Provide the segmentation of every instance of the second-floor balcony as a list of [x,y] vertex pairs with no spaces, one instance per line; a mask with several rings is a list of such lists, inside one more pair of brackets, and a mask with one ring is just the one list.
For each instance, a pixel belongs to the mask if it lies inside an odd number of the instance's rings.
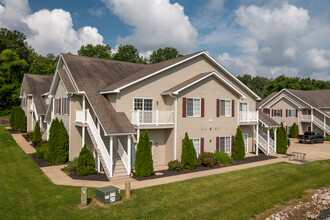
[[240,118],[240,123],[257,123],[258,121],[258,112],[256,111],[240,111],[239,120]]
[[84,116],[83,112],[84,114],[83,110],[78,110],[77,108],[76,113],[76,117],[75,122],[81,123],[85,123],[86,120],[84,120]]
[[306,122],[311,122],[312,120],[312,115],[301,115],[301,121]]
[[131,123],[138,126],[143,125],[151,125],[155,126],[164,125],[173,125],[174,123],[174,112],[172,111],[163,111],[159,110],[151,111],[136,110],[132,111],[131,119]]

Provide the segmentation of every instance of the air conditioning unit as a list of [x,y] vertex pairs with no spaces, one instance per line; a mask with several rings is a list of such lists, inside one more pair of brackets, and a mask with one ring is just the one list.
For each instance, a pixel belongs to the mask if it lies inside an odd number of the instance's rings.
[[96,189],[96,198],[99,202],[104,204],[113,203],[121,200],[120,191],[120,189],[116,187],[112,186],[106,186],[108,187],[104,187]]

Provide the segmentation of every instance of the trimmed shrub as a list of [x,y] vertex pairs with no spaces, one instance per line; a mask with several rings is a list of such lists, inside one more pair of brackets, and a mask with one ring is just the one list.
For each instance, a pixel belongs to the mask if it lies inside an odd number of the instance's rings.
[[167,168],[171,171],[175,171],[179,172],[183,170],[184,168],[183,164],[179,161],[177,160],[173,160],[169,162],[168,165],[169,168]]
[[232,157],[235,160],[244,160],[245,156],[245,146],[243,137],[242,132],[240,128],[240,126],[238,126],[236,132],[234,144],[233,146]]
[[42,140],[42,138],[40,128],[38,120],[35,125],[34,131],[33,133],[32,142],[35,146],[39,146]]
[[60,122],[57,118],[52,121],[50,129],[49,138],[49,146],[45,156],[45,159],[49,162],[57,164],[62,163],[68,161],[69,149],[69,138],[63,122],[62,119]]
[[216,151],[214,154],[215,159],[218,164],[222,164],[225,165],[230,164],[234,164],[234,162],[233,158],[232,158],[226,153],[222,151]]
[[45,157],[45,153],[47,152],[48,148],[48,144],[49,143],[45,142],[43,143],[42,143],[40,147],[36,149],[36,157],[40,159],[44,159]]
[[281,122],[281,127],[278,129],[276,143],[276,147],[277,153],[281,154],[285,154],[287,151],[287,144],[288,144],[287,140],[287,136],[286,131],[283,125],[283,122]]
[[182,148],[181,161],[181,162],[187,170],[188,169],[192,170],[196,168],[197,162],[197,154],[193,144],[192,140],[190,140],[188,135],[186,131]]
[[154,171],[153,164],[151,148],[150,144],[150,140],[147,129],[144,133],[144,135],[141,131],[141,133],[137,147],[137,150],[135,160],[135,172],[136,176],[142,177],[146,177],[152,175]]
[[90,175],[96,173],[95,165],[95,161],[92,152],[87,148],[86,144],[85,144],[80,153],[78,158],[76,171],[77,169],[77,174],[80,176]]
[[10,117],[10,126],[12,129],[12,131],[15,124],[15,118],[16,110],[16,106],[12,106]]
[[68,174],[73,173],[75,173],[77,171],[78,163],[78,159],[77,157],[75,158],[71,161],[69,163],[63,170],[64,172]]
[[213,167],[216,163],[216,161],[213,153],[209,152],[204,152],[199,155],[197,165],[202,165],[208,167]]
[[325,141],[330,141],[330,136],[327,136],[325,137],[324,138]]
[[289,133],[290,138],[297,138],[297,137],[299,134],[299,129],[297,124],[295,122],[291,127]]

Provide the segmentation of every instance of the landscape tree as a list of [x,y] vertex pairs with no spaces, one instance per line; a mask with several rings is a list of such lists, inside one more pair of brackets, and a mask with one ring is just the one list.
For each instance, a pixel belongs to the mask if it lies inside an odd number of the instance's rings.
[[16,106],[12,106],[11,110],[10,119],[10,126],[13,130],[13,128],[15,124],[15,119],[16,109],[17,107]]
[[190,140],[187,132],[186,132],[182,147],[181,162],[184,166],[186,168],[191,170],[195,169],[195,168],[197,164],[197,154],[193,144],[192,140]]
[[47,75],[54,75],[59,57],[60,56],[55,56],[54,54],[50,53],[45,57],[44,56],[33,53],[33,60],[31,64],[30,65],[29,72],[30,74]]
[[276,149],[277,153],[281,154],[285,154],[287,151],[287,136],[286,131],[283,125],[283,122],[281,122],[281,125],[279,129],[278,129],[276,141]]
[[297,124],[295,122],[291,127],[289,132],[290,138],[297,138],[297,137],[299,134],[299,129]]
[[49,130],[48,148],[47,149],[44,156],[47,161],[52,163],[55,161],[56,157],[56,148],[57,143],[56,143],[58,135],[59,125],[59,121],[56,117],[54,120],[52,120],[50,129]]
[[32,139],[32,143],[36,146],[39,146],[40,142],[41,144],[42,138],[41,132],[40,128],[39,121],[37,121],[35,125]]
[[93,57],[97,58],[110,59],[112,58],[111,49],[111,48],[108,44],[104,45],[98,44],[96,45],[88,44],[84,46],[81,46],[77,53],[80,56]]
[[147,129],[144,133],[144,135],[141,131],[141,133],[137,147],[137,149],[135,161],[135,174],[140,177],[144,177],[152,175],[154,171],[153,164],[149,135]]
[[94,156],[93,155],[91,151],[87,148],[86,144],[84,144],[84,146],[81,151],[78,158],[77,167],[77,174],[80,176],[90,175],[96,173]]
[[245,156],[245,146],[243,137],[242,133],[242,129],[241,131],[240,126],[238,126],[236,132],[234,144],[233,148],[232,157],[235,160],[244,160]]
[[27,118],[26,118],[24,110],[20,107],[16,107],[18,108],[19,116],[19,122],[18,126],[21,133],[25,133],[27,130]]
[[168,60],[182,56],[178,51],[176,48],[170,47],[164,47],[166,48],[161,48],[156,51],[155,51],[150,55],[149,62],[151,64],[162,62]]
[[139,51],[132,45],[128,44],[129,45],[120,45],[118,49],[117,53],[114,54],[113,59],[114,60],[124,61],[134,63],[146,63],[146,61],[143,57],[139,55]]

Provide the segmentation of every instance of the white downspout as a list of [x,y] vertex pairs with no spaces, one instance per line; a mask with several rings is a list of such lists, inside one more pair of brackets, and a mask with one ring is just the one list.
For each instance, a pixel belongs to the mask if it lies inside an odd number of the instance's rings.
[[274,134],[274,146],[275,154],[277,151],[277,146],[276,142],[277,132],[277,127],[275,127]]
[[259,124],[257,122],[256,129],[256,155],[258,155],[258,151],[259,137],[259,133],[258,132],[259,128]]
[[170,95],[171,97],[175,99],[174,102],[175,106],[174,107],[174,160],[178,159],[177,158],[177,99],[178,101],[177,97],[176,97],[171,94]]
[[[83,95],[83,101],[82,106],[83,104],[82,109],[83,113],[83,117],[82,121],[84,125],[85,123],[86,112],[85,109],[85,95]],[[83,125],[82,130],[82,148],[84,147],[85,141],[85,128]]]

